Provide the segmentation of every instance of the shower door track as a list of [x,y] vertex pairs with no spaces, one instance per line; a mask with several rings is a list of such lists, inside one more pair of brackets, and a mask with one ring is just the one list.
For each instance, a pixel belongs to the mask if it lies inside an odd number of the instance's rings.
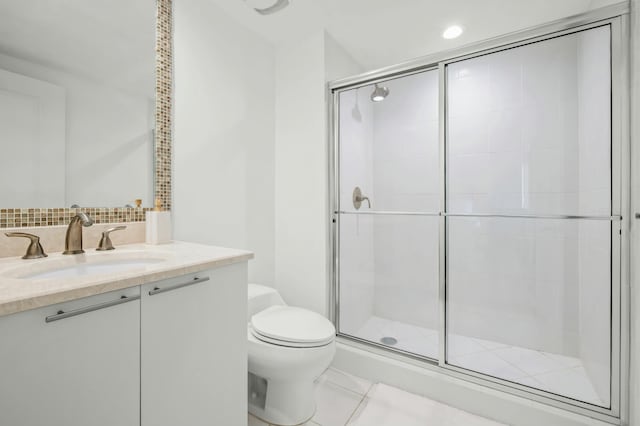
[[[630,331],[629,298],[630,156],[629,127],[629,82],[628,67],[629,45],[629,5],[625,1],[583,14],[460,48],[436,54],[329,83],[328,90],[332,101],[328,103],[329,123],[329,254],[332,283],[329,287],[329,312],[340,337],[392,358],[401,359],[442,373],[569,411],[615,424],[627,423],[629,407],[629,335]],[[446,76],[444,71],[447,64],[607,25],[611,28],[611,208],[611,215],[494,214],[446,212],[445,140],[446,136]],[[446,264],[446,217],[545,219],[550,220],[577,219],[611,221],[611,403],[609,408],[594,405],[447,364],[446,360],[446,293],[447,289]],[[430,70],[439,71],[440,169],[440,212],[384,211],[353,211],[340,209],[338,94],[342,91],[365,86],[395,77],[402,77]],[[340,333],[339,255],[340,215],[419,216],[439,217],[439,269],[440,343],[438,359],[429,358]]]

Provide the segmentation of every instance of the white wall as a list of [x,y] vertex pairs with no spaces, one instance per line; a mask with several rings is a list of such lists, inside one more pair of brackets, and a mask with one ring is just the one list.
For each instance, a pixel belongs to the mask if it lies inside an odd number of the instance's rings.
[[[210,2],[199,0],[195,2],[179,1],[175,2],[175,135],[174,218],[176,238],[213,244],[240,247],[256,251],[256,258],[250,263],[250,281],[277,287],[288,303],[326,313],[328,284],[327,249],[328,231],[327,198],[328,178],[325,88],[325,81],[361,72],[360,68],[324,30],[304,40],[297,40],[275,49],[254,34],[235,23]],[[207,188],[206,192],[192,190],[203,186]]]
[[286,42],[278,46],[276,54],[276,81],[275,206],[276,286],[288,303],[305,307],[324,314],[328,313],[329,260],[328,253],[329,224],[328,205],[328,163],[326,81],[359,73],[363,69],[324,31],[319,31],[303,39]]
[[249,281],[270,285],[274,285],[274,52],[272,46],[235,22],[208,0],[176,0],[174,4],[175,122],[174,151],[174,235],[176,239],[247,249],[255,252],[255,258],[249,265]]
[[365,68],[354,59],[326,30],[324,33],[324,45],[325,79],[328,82],[339,79],[359,74],[365,71]]
[[[84,206],[123,206],[138,198],[142,198],[144,205],[153,205],[153,155],[154,101],[141,95],[126,93],[121,90],[74,75],[9,56],[0,54],[0,68],[64,87],[66,95],[66,189],[66,205],[77,204]],[[21,207],[38,207],[36,204]],[[60,207],[45,204],[43,207]]]
[[275,156],[275,256],[276,285],[286,302],[325,314],[327,307],[327,232],[328,226],[327,203],[327,156],[324,83],[325,75],[324,50],[324,32],[319,32],[309,38],[278,47],[276,54],[276,129]]

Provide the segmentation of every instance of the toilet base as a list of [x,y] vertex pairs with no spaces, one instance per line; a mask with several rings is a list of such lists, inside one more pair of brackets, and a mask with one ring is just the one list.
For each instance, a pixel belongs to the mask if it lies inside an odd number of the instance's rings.
[[266,399],[261,401],[257,401],[259,405],[253,404],[251,396],[257,394],[256,390],[251,389],[251,382],[249,390],[249,400],[248,409],[251,414],[271,424],[286,426],[293,426],[303,424],[312,418],[315,413],[314,385],[313,381],[298,382],[286,381],[268,380],[266,390]]

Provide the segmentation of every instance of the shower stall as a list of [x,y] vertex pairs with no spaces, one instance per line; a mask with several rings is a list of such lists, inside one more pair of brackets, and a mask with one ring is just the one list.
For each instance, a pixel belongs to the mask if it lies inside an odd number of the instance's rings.
[[619,417],[625,403],[627,305],[628,159],[625,51],[626,15],[554,24],[486,44],[331,83],[332,107],[331,201],[334,319],[339,335],[383,351],[393,351],[451,374],[582,413],[587,412],[609,419]]

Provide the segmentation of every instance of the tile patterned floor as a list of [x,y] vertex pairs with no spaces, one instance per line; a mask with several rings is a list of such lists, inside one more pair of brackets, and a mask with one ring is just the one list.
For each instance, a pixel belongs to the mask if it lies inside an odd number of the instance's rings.
[[[450,364],[458,366],[532,387],[562,395],[597,405],[606,406],[609,401],[602,401],[591,383],[580,359],[566,356],[507,345],[501,343],[458,335],[451,335],[449,342]],[[379,342],[382,337],[391,336],[399,341],[393,346],[403,350],[437,359],[438,349],[438,331],[373,316],[369,319],[355,335],[368,340]]]
[[[376,384],[335,369],[331,368],[316,381],[316,415],[304,426],[469,426],[500,426],[501,424],[407,392],[382,384]],[[252,426],[270,426],[250,415],[247,425]]]

